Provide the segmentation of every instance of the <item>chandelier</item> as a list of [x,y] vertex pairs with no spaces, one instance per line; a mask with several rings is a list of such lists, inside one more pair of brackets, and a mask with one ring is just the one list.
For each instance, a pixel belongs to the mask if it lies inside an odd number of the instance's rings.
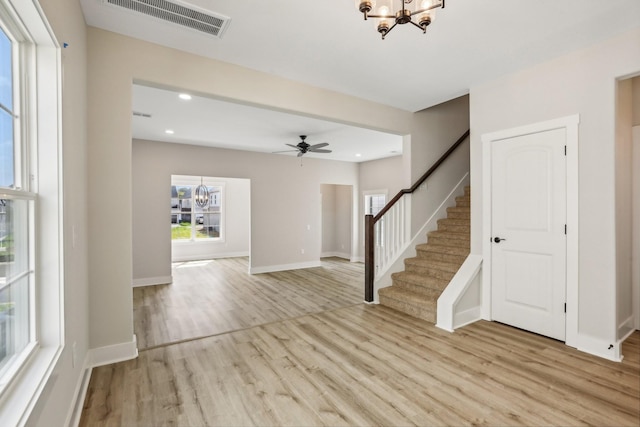
[[435,9],[445,7],[445,0],[355,0],[358,10],[363,13],[364,19],[373,18],[377,18],[377,30],[381,35],[383,40],[390,31],[398,25],[411,24],[426,33],[427,28],[431,23],[435,13]]
[[201,184],[195,188],[195,195],[194,199],[197,206],[203,209],[207,207],[209,203],[210,195],[207,187],[203,183],[203,179],[201,176]]

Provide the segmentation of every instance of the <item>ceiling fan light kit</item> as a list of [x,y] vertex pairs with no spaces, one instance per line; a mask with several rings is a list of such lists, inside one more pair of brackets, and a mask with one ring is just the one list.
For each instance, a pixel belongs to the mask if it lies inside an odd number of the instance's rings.
[[445,0],[355,0],[356,6],[363,15],[365,20],[369,18],[375,18],[376,28],[384,41],[386,35],[398,25],[411,24],[426,33],[427,28],[435,17],[435,11],[436,9],[445,7]]

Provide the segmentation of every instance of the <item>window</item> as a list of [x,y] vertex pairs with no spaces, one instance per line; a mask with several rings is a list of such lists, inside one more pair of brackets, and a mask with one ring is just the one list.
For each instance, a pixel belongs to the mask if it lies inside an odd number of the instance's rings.
[[11,379],[16,368],[28,355],[35,345],[36,339],[31,319],[35,306],[33,291],[34,281],[33,259],[32,252],[34,231],[33,218],[35,194],[20,186],[22,182],[28,183],[20,173],[22,169],[20,160],[27,151],[29,145],[20,136],[20,116],[19,111],[21,70],[19,58],[19,43],[10,37],[3,27],[0,32],[0,187],[3,193],[0,197],[0,391]]
[[382,209],[385,206],[386,194],[370,194],[365,196],[365,214],[377,215]]
[[[213,178],[207,178],[183,176],[173,176],[172,180],[171,193],[171,235],[172,241],[181,242],[205,241],[223,238],[223,184],[213,182]],[[203,182],[209,193],[209,203],[204,208],[197,205],[194,200],[196,189]]]
[[61,217],[62,207],[60,153],[61,138],[60,110],[60,50],[36,1],[0,0],[0,417],[3,425],[23,424],[50,376],[63,350],[63,325]]
[[[377,191],[364,192],[364,207],[365,215],[377,215],[384,207],[386,203],[386,191],[377,190]],[[375,234],[375,245],[379,247],[384,245],[384,217],[376,223],[378,228]]]

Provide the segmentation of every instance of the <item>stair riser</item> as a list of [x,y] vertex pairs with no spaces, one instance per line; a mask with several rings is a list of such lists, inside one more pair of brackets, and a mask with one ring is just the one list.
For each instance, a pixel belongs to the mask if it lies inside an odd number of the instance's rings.
[[405,264],[405,271],[418,274],[431,276],[436,278],[445,280],[450,281],[453,277],[455,273],[440,270],[432,268],[424,267],[417,265]]
[[461,265],[463,263],[467,256],[435,252],[430,252],[417,250],[417,257],[432,261],[445,262],[453,263]]
[[470,207],[470,200],[465,198],[456,198],[456,207]]
[[449,238],[437,237],[430,237],[428,241],[430,243],[436,245],[465,248],[470,248],[470,242],[467,240],[453,239]]
[[427,310],[423,307],[417,307],[404,302],[399,301],[392,299],[387,298],[380,296],[380,304],[390,307],[404,313],[408,314],[412,316],[432,323],[436,323],[436,315],[434,311]]
[[470,226],[467,224],[439,224],[438,227],[438,231],[443,231],[457,233],[470,233]]
[[470,221],[467,219],[463,219],[448,218],[444,219],[437,220],[438,228],[442,226],[455,225],[466,226],[470,226]]
[[470,220],[470,212],[461,212],[457,211],[459,212],[449,212],[448,214],[448,218],[455,219],[459,219]]
[[393,285],[406,290],[424,295],[424,297],[433,301],[437,301],[442,292],[447,285],[439,286],[434,283],[430,284],[420,285],[410,282],[402,281],[404,280],[395,279],[392,281]]

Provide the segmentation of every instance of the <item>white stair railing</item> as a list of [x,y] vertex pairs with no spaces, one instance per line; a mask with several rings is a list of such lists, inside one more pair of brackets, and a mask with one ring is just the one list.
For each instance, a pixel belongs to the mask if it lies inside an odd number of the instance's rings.
[[374,225],[374,253],[375,277],[377,277],[385,272],[389,266],[406,247],[411,238],[411,194],[404,194],[403,197],[388,210],[383,215]]

